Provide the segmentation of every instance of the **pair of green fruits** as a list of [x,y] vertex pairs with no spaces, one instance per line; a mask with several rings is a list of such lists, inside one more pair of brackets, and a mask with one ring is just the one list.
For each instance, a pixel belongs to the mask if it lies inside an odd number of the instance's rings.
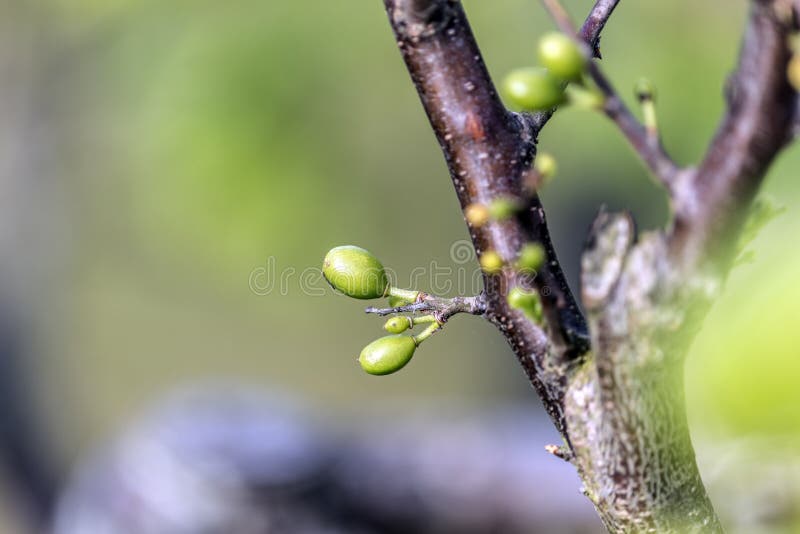
[[[383,265],[375,256],[365,249],[355,246],[338,246],[329,251],[323,260],[323,275],[333,288],[352,298],[365,300],[387,297],[399,299],[399,303],[407,303],[415,301],[418,293],[391,287]],[[385,375],[393,373],[401,369],[411,360],[419,343],[419,337],[406,336],[397,334],[383,337],[372,342],[363,349],[359,357],[359,362],[363,370],[372,375]],[[395,319],[405,319],[409,327],[411,322],[406,318],[399,317]],[[393,324],[391,318],[387,325]],[[393,327],[396,332],[400,327]]]
[[541,37],[538,48],[538,56],[541,67],[520,68],[511,72],[505,79],[503,83],[504,94],[513,106],[525,111],[541,111],[551,109],[565,102],[564,85],[569,82],[580,82],[589,59],[573,40],[563,33],[553,32]]

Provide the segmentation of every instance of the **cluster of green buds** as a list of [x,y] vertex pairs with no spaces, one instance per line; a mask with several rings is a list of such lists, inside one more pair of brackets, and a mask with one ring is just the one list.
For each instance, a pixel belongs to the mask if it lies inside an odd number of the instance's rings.
[[[355,246],[339,246],[330,250],[325,257],[323,263],[323,276],[334,289],[351,298],[362,299],[388,298],[391,308],[415,303],[422,297],[420,292],[397,288],[391,285],[384,267],[376,257],[365,249]],[[412,358],[418,346],[443,326],[433,315],[417,317],[396,316],[389,319],[384,326],[385,330],[391,334],[373,341],[362,350],[358,359],[363,370],[372,375],[387,375],[402,369]],[[416,336],[401,335],[418,324],[428,324],[427,328]]]
[[503,221],[512,217],[525,206],[520,199],[510,196],[501,196],[486,204],[476,202],[467,206],[464,211],[465,218],[470,225],[476,228],[480,228],[492,221]]
[[[535,276],[546,260],[546,251],[540,243],[527,243],[521,248],[515,261],[506,263],[501,256],[494,250],[487,250],[481,255],[480,264],[483,271],[490,276],[501,273],[506,266],[512,269],[515,274],[520,276],[519,280],[523,280],[527,277]],[[533,290],[523,289],[520,285],[516,285],[508,292],[507,301],[511,308],[521,311],[532,321],[538,324],[542,323],[543,311],[541,300],[538,294]]]
[[488,250],[484,251],[480,258],[479,262],[483,272],[489,275],[495,275],[501,273],[508,264],[513,270],[522,275],[530,276],[535,274],[540,269],[546,258],[546,254],[544,249],[540,243],[526,243],[520,250],[516,261],[510,262],[506,262],[498,252],[494,250]]
[[583,108],[598,109],[603,105],[604,100],[600,92],[587,86],[584,75],[589,59],[585,50],[566,34],[552,31],[541,38],[538,47],[538,57],[540,66],[516,69],[509,73],[503,81],[503,93],[512,107],[522,111],[546,111],[568,102]]

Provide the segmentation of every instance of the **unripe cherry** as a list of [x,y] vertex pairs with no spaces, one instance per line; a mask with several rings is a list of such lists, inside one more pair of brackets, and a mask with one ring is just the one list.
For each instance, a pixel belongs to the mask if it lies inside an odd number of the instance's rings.
[[551,74],[545,69],[537,67],[528,67],[514,70],[506,76],[503,82],[503,91],[510,104],[517,109],[532,111],[548,110],[557,106],[564,101],[564,95],[558,79]]
[[538,54],[540,63],[545,67],[555,76],[565,81],[577,81],[581,78],[587,64],[587,60],[577,44],[564,33],[552,32],[543,36],[539,41]]
[[403,316],[396,316],[392,317],[386,321],[383,327],[387,332],[394,334],[399,334],[407,330],[413,326],[412,318]]
[[362,248],[355,246],[341,246],[331,249],[325,257],[323,264],[323,275],[332,287],[350,297],[360,299],[372,299],[379,298],[385,295],[389,287],[388,279],[383,266],[374,255]]
[[367,345],[362,351],[359,357],[359,363],[364,371],[373,375],[388,375],[401,369],[410,361],[416,349],[416,344],[412,337],[399,335],[393,335],[380,338]]

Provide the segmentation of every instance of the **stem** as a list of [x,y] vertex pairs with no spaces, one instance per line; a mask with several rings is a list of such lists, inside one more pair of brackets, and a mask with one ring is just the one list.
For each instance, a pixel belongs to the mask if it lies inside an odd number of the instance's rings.
[[430,325],[418,335],[413,337],[414,342],[418,346],[436,332],[442,328],[442,324],[435,322]]
[[408,290],[402,289],[390,286],[388,290],[387,296],[396,297],[408,302],[413,303],[417,301],[420,295],[420,291]]
[[439,322],[434,315],[424,315],[426,316],[415,317],[411,317],[412,325],[424,324],[428,323]]

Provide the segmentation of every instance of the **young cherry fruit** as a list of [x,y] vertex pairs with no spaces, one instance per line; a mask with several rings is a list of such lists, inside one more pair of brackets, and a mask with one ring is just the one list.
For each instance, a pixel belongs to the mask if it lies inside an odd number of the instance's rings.
[[387,332],[394,334],[399,334],[413,327],[413,321],[410,317],[404,316],[396,316],[392,317],[386,321],[383,327]]
[[403,368],[411,359],[417,347],[415,340],[411,336],[395,335],[378,338],[363,349],[359,357],[359,363],[364,371],[373,375],[386,375],[391,374]]
[[339,246],[330,250],[325,257],[323,263],[323,275],[333,288],[350,297],[358,299],[373,299],[382,297],[387,294],[389,283],[383,266],[377,258],[365,249],[355,246]]
[[506,76],[503,82],[503,91],[510,104],[518,109],[530,111],[539,111],[551,109],[564,102],[564,95],[558,79],[545,69],[537,67],[528,67],[514,70]]
[[577,44],[564,33],[552,32],[543,36],[539,41],[538,54],[540,63],[545,67],[555,76],[565,81],[576,81],[580,80],[586,67],[587,60]]

